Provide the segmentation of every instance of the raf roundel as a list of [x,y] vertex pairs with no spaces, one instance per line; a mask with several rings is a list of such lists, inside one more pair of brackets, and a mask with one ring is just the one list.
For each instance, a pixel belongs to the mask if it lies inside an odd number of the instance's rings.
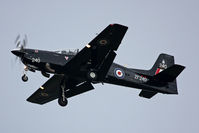
[[116,68],[114,72],[115,76],[118,78],[124,78],[125,74],[124,74],[123,70],[122,70],[118,68]]

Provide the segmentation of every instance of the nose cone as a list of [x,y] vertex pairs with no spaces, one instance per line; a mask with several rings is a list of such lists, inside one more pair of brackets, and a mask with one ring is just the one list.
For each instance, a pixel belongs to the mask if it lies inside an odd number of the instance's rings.
[[20,50],[17,50],[15,49],[11,51],[14,55],[21,57],[24,53]]

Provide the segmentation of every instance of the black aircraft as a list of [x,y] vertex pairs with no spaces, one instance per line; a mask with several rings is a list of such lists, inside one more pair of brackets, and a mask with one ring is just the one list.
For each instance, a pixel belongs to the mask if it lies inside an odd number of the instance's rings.
[[27,39],[25,38],[22,43],[19,40],[19,35],[16,40],[17,49],[10,51],[14,54],[22,61],[25,66],[24,69],[24,74],[21,79],[26,82],[28,79],[26,72],[29,71],[35,72],[36,70],[41,71],[42,75],[49,78],[51,73],[53,76],[45,83],[34,93],[26,100],[33,103],[44,104],[53,100],[58,99],[58,103],[62,106],[66,106],[68,102],[66,99],[77,95],[94,89],[92,84],[101,83],[106,83],[124,86],[141,89],[139,96],[147,98],[151,98],[158,93],[169,94],[178,94],[177,87],[176,79],[178,75],[182,72],[185,67],[174,63],[174,57],[170,55],[164,54],[160,54],[157,60],[153,66],[150,70],[144,70],[128,68],[124,66],[114,63],[113,62],[116,56],[116,52],[128,28],[128,27],[118,24],[110,24],[99,34],[89,43],[81,50],[69,51],[46,51],[34,49],[29,49],[25,48],[27,43]]

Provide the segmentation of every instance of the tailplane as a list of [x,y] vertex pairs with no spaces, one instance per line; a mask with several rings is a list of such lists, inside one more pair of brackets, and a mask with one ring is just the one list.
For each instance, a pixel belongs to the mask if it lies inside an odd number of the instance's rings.
[[[153,80],[163,82],[173,82],[177,77],[184,69],[186,67],[179,65],[175,64],[170,67],[166,69],[161,72],[158,73],[153,76]],[[159,67],[157,70],[157,72],[159,68],[160,69]]]

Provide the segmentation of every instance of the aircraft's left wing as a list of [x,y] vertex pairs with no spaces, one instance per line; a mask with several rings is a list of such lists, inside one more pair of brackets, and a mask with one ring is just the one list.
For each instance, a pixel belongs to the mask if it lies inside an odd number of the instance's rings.
[[[42,104],[44,104],[56,99],[60,96],[60,92],[61,90],[60,85],[63,80],[64,76],[59,75],[55,75],[52,77],[43,85],[26,100],[33,103]],[[69,98],[80,94],[91,90],[94,89],[94,88],[91,83],[84,81],[80,81],[72,79],[67,79],[69,80],[65,80],[65,81],[69,88],[67,89],[70,89],[65,92],[66,97]]]
[[26,100],[33,103],[42,104],[44,104],[58,98],[59,94],[59,92],[60,88],[59,88],[61,81],[63,78],[64,77],[59,75],[55,75],[52,77],[43,85],[35,92]]
[[117,50],[128,28],[128,27],[118,24],[112,24],[108,26],[98,35],[80,51],[76,56],[71,59],[69,63],[66,64],[65,69],[65,70],[69,70],[73,72],[74,72],[80,69],[81,66],[86,65],[93,69],[100,70],[101,72],[99,73],[106,73],[108,70],[114,59],[116,55],[115,51]]

